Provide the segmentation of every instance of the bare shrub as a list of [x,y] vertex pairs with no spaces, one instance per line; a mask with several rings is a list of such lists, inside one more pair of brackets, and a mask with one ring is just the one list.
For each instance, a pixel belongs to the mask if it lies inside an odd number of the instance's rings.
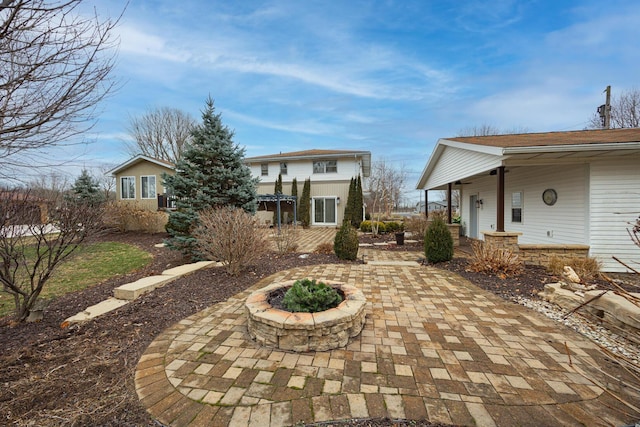
[[223,262],[229,275],[238,275],[244,268],[264,254],[268,249],[269,243],[263,232],[259,228],[255,217],[239,208],[223,207],[224,208],[207,209],[199,213],[199,220],[200,224],[194,231],[192,235],[196,238],[199,250],[209,259]]
[[323,254],[329,255],[334,253],[334,249],[333,244],[332,244],[328,242],[323,242],[325,243],[321,243],[315,248],[314,253]]
[[103,209],[99,204],[80,199],[59,197],[43,198],[36,198],[29,193],[18,190],[3,191],[0,197],[0,273],[0,281],[3,291],[11,295],[15,305],[15,318],[19,321],[25,321],[32,310],[36,311],[38,298],[47,282],[58,266],[70,257],[74,252],[86,239],[100,231]]
[[596,259],[591,257],[564,257],[554,256],[549,259],[549,263],[547,269],[550,273],[558,276],[562,274],[564,266],[568,266],[572,268],[580,278],[583,281],[588,281],[599,278],[602,265],[602,263]]
[[520,274],[523,270],[523,264],[518,255],[506,249],[498,248],[492,245],[488,245],[481,242],[472,242],[473,255],[469,266],[472,271],[493,274],[503,277]]
[[105,225],[110,228],[114,228],[122,232],[127,231],[140,231],[150,233],[162,232],[167,221],[167,213],[160,211],[150,211],[137,204],[125,202],[115,201],[106,204],[105,215]]
[[284,225],[286,226],[281,226],[279,232],[277,228],[274,228],[273,238],[276,244],[276,248],[279,253],[283,253],[294,252],[298,249],[298,244],[297,242],[299,233],[297,229],[292,225]]
[[411,233],[412,238],[419,241],[423,241],[428,225],[428,221],[426,217],[422,216],[414,216],[405,220],[405,230]]

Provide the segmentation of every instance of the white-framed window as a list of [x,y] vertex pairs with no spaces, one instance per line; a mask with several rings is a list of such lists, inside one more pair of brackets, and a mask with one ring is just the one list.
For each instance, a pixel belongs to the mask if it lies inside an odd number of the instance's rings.
[[337,224],[337,197],[315,197],[312,199],[313,217],[313,224],[318,225],[333,225]]
[[522,223],[523,205],[523,192],[513,192],[511,198],[511,217],[512,215],[511,221],[515,223]]
[[313,161],[313,173],[337,173],[337,160],[327,160],[325,161]]
[[156,178],[155,174],[150,176],[141,176],[141,199],[151,199],[156,198]]
[[120,178],[120,189],[121,199],[136,199],[135,190],[135,177],[131,176],[125,176]]
[[268,176],[268,163],[263,163],[259,166],[261,166],[261,176]]
[[280,174],[283,175],[287,175],[287,163],[285,162],[281,162],[280,165]]

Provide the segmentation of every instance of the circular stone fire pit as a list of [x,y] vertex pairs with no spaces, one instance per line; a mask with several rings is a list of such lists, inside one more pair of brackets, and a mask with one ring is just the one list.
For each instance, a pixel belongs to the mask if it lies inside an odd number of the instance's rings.
[[354,337],[360,334],[365,322],[365,310],[366,300],[362,291],[351,285],[340,283],[326,283],[330,286],[340,290],[344,295],[344,299],[337,307],[317,313],[288,312],[272,307],[268,300],[271,293],[276,289],[292,287],[294,280],[275,283],[252,293],[245,302],[245,310],[247,314],[248,331],[251,337],[263,345],[300,352],[313,351],[324,351],[346,346],[350,337]]

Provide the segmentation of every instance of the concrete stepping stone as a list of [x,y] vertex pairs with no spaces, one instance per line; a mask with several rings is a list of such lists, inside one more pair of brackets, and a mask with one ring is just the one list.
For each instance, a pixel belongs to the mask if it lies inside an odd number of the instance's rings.
[[129,303],[129,301],[111,297],[99,303],[89,307],[85,310],[77,314],[66,319],[65,323],[71,324],[76,323],[87,321],[121,307]]

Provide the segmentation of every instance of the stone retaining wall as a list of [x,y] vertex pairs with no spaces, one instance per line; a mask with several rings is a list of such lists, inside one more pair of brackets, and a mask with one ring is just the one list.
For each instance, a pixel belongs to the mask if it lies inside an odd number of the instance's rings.
[[524,260],[525,264],[534,265],[548,266],[551,258],[558,257],[563,259],[576,258],[587,258],[589,254],[589,245],[573,245],[569,244],[565,245],[558,244],[550,245],[520,244],[519,247],[519,256]]
[[350,337],[354,337],[360,334],[365,322],[365,310],[366,300],[362,291],[353,286],[339,283],[326,283],[328,285],[341,290],[344,295],[344,300],[336,308],[316,313],[293,313],[273,308],[268,302],[268,296],[275,289],[293,286],[294,281],[288,281],[273,284],[252,293],[245,302],[245,311],[247,315],[248,331],[251,337],[263,345],[288,350],[300,352],[313,351],[323,351],[346,346]]

